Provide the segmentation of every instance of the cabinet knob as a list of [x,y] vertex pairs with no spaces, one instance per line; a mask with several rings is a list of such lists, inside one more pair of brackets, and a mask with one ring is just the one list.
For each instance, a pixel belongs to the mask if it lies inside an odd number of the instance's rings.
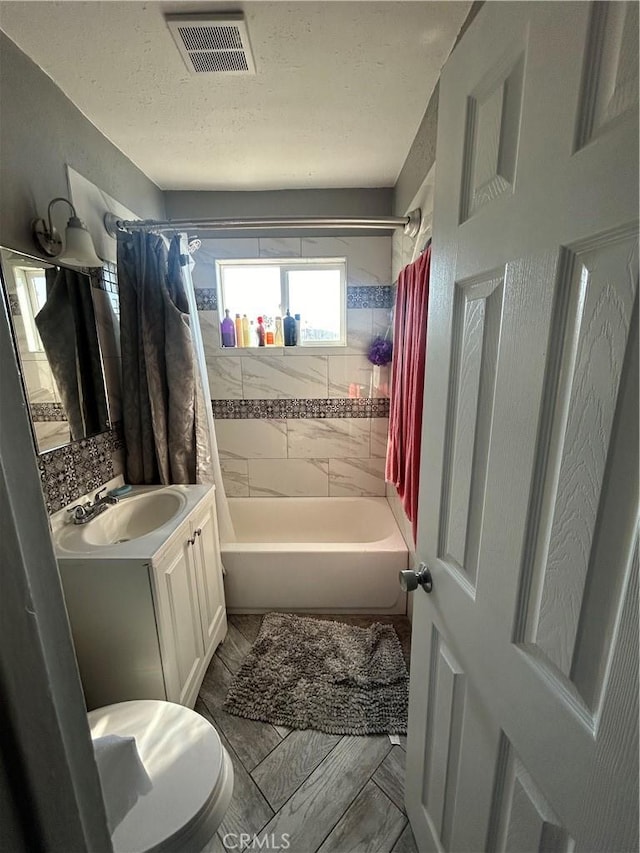
[[195,543],[196,538],[200,536],[202,532],[201,528],[197,528],[194,532],[193,536],[189,538],[188,537],[187,544],[192,545],[196,544]]

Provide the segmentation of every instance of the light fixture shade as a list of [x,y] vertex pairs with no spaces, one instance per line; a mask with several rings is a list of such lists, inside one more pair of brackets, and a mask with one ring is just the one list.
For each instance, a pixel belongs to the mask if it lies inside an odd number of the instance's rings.
[[92,267],[102,267],[103,261],[98,257],[90,234],[83,222],[73,215],[68,222],[65,233],[65,248],[56,260],[73,266]]

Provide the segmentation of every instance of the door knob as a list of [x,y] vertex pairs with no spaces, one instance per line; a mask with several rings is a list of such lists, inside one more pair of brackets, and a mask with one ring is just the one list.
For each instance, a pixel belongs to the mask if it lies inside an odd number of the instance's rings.
[[431,573],[429,569],[425,563],[420,563],[417,571],[413,570],[404,570],[399,572],[399,579],[400,585],[403,591],[407,592],[416,590],[419,585],[428,593],[431,593],[433,586],[433,581]]

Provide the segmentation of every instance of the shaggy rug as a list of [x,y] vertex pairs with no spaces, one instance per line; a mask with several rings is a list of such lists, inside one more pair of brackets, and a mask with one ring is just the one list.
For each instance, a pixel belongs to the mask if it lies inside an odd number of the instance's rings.
[[235,715],[298,729],[313,729],[334,734],[364,735],[379,733],[405,733],[407,724],[408,676],[400,643],[393,626],[376,623],[367,628],[287,614],[270,613],[264,617],[258,636],[230,687],[224,706],[225,710]]

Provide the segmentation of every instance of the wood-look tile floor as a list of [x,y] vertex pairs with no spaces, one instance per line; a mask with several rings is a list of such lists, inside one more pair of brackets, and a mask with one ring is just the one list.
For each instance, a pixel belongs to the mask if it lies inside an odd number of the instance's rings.
[[[288,850],[295,853],[417,853],[414,839],[404,811],[404,773],[406,738],[402,737],[400,745],[393,745],[388,736],[338,736],[310,730],[299,731],[233,716],[222,709],[228,687],[256,636],[262,617],[258,615],[230,616],[227,637],[214,656],[205,676],[195,709],[215,726],[233,762],[235,777],[233,797],[217,835],[201,853],[222,853],[226,850]],[[394,624],[409,664],[410,623],[405,617],[315,616],[365,626],[375,621]],[[255,840],[242,848],[240,834]]]

